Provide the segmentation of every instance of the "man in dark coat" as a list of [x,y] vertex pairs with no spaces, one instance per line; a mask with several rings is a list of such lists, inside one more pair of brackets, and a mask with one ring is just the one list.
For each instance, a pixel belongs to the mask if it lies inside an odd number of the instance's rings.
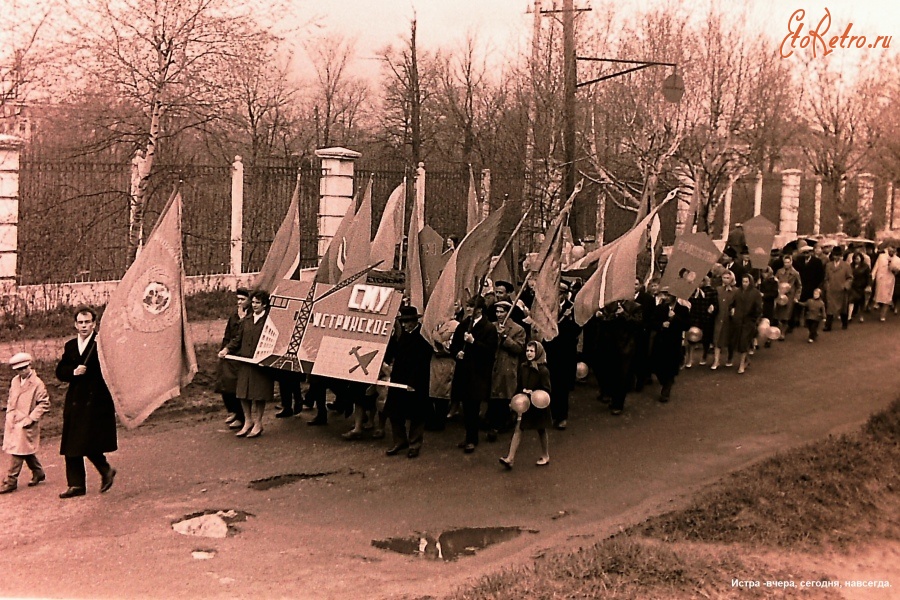
[[574,306],[569,298],[570,286],[567,282],[561,280],[559,295],[558,334],[553,340],[543,342],[547,358],[547,366],[551,376],[552,400],[550,406],[553,421],[556,428],[560,430],[566,429],[569,409],[569,396],[574,387],[576,375],[578,337],[581,331],[574,318]]
[[[235,395],[237,381],[238,363],[224,358],[219,358],[217,368],[217,378],[215,391],[221,394],[226,409],[229,414],[225,423],[232,429],[241,429],[244,424],[244,413],[240,402]],[[248,308],[249,292],[246,288],[238,288],[235,294],[237,302],[236,310],[230,315],[227,321],[220,349],[226,348],[233,339],[238,335],[243,317],[246,316]]]
[[[634,300],[622,300],[605,307],[593,320],[596,320],[596,332],[594,360],[592,365],[603,395],[610,398],[610,410],[613,415],[618,415],[623,412],[626,395],[633,385],[633,372],[632,365],[637,347],[637,339],[643,327],[642,307]],[[585,343],[587,344],[587,326]]]
[[487,402],[490,397],[493,367],[499,340],[497,329],[483,314],[486,306],[483,296],[474,296],[468,301],[464,311],[464,318],[454,333],[450,346],[450,354],[455,357],[456,363],[451,390],[451,400],[460,402],[463,408],[466,437],[458,446],[468,453],[474,452],[479,440],[479,429],[480,409],[483,402]]
[[117,439],[115,409],[113,401],[102,374],[96,346],[96,312],[88,307],[79,307],[75,313],[75,327],[79,335],[65,344],[63,354],[56,368],[56,375],[59,380],[69,384],[64,404],[60,454],[65,457],[67,490],[60,494],[60,499],[86,495],[86,477],[84,456],[92,463],[101,476],[100,492],[104,493],[112,487],[116,473],[105,458],[105,453],[117,451]]
[[[391,338],[386,351],[385,362],[392,365],[390,382],[405,385],[412,389],[389,388],[387,397],[385,411],[391,424],[393,440],[393,446],[385,453],[389,456],[393,456],[406,449],[408,458],[414,458],[419,455],[423,441],[426,419],[429,414],[430,361],[433,352],[430,345],[421,334],[420,316],[414,306],[402,306],[398,318],[401,329],[398,336]],[[407,420],[410,426],[407,431]]]
[[661,384],[660,402],[668,402],[675,379],[679,371],[683,358],[683,337],[690,325],[690,317],[689,308],[678,302],[675,297],[669,294],[667,287],[661,290],[662,301],[655,309],[652,320],[652,328],[654,332],[654,338],[651,353],[651,364],[652,370]]
[[651,381],[650,362],[650,351],[652,334],[651,327],[652,318],[657,304],[657,296],[659,285],[659,280],[651,280],[647,285],[647,291],[643,289],[640,279],[635,279],[635,302],[639,305],[642,318],[641,326],[636,333],[636,346],[632,367],[635,383],[635,391],[639,392]]

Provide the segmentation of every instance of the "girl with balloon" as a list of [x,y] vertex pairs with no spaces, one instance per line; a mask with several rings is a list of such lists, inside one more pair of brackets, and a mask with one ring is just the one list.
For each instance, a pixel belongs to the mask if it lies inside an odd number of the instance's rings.
[[525,350],[525,360],[518,370],[518,392],[511,400],[510,407],[519,415],[507,456],[499,458],[499,462],[507,469],[512,469],[517,451],[521,441],[522,431],[528,429],[537,430],[542,453],[536,464],[541,467],[550,463],[548,430],[552,425],[552,417],[549,409],[550,397],[550,374],[546,364],[546,356],[542,343],[535,341],[529,341]]

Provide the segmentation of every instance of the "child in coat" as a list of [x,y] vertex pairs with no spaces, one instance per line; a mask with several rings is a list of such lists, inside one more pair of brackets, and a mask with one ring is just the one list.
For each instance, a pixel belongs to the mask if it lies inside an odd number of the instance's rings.
[[[519,419],[515,428],[507,456],[498,460],[508,469],[512,469],[515,459],[515,455],[521,441],[522,431],[526,429],[536,429],[540,440],[542,454],[536,465],[541,466],[549,464],[549,438],[547,430],[552,426],[552,418],[549,407],[538,408],[532,402],[528,409]],[[523,393],[530,396],[534,391],[543,390],[549,394],[551,390],[550,381],[550,374],[546,364],[546,356],[542,343],[535,341],[531,341],[526,345],[525,354],[525,362],[519,366],[517,386],[518,393]]]
[[49,396],[46,387],[31,367],[32,356],[21,351],[12,357],[9,363],[16,374],[11,383],[8,400],[5,407],[6,413],[2,450],[12,456],[11,464],[0,489],[0,495],[17,490],[17,482],[23,463],[27,464],[32,473],[32,478],[27,486],[34,486],[47,479],[36,453],[40,445],[40,429],[39,420],[50,408]]
[[826,309],[824,301],[821,298],[822,294],[821,289],[817,288],[813,292],[813,296],[804,303],[806,314],[805,318],[809,334],[808,342],[812,343],[817,339],[820,322],[826,318]]

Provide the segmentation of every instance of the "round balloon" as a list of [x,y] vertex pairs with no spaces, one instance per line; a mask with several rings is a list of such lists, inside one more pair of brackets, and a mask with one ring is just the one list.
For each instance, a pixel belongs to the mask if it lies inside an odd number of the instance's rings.
[[531,395],[531,401],[535,407],[540,409],[547,408],[550,403],[550,394],[543,390],[534,390]]
[[778,340],[781,336],[781,332],[780,328],[776,327],[770,327],[767,332],[767,336],[769,340]]
[[578,260],[584,257],[586,253],[585,247],[581,245],[577,245],[572,248],[570,253],[570,257],[573,261]]
[[528,409],[530,405],[530,398],[525,394],[520,393],[513,396],[510,402],[510,409],[520,415],[524,414]]
[[703,336],[702,330],[698,327],[690,327],[686,334],[686,337],[689,342],[694,343],[700,342],[702,340]]
[[587,364],[583,362],[578,362],[576,366],[576,378],[579,380],[584,380],[587,376],[589,372],[589,368]]
[[778,288],[780,296],[781,295],[787,295],[790,291],[792,287],[789,283],[785,282],[781,282],[783,283],[779,283]]
[[781,294],[776,298],[775,303],[780,306],[786,306],[789,302],[789,297],[783,294]]
[[764,317],[760,320],[758,329],[761,331],[765,329],[766,331],[770,326],[771,324],[769,319]]

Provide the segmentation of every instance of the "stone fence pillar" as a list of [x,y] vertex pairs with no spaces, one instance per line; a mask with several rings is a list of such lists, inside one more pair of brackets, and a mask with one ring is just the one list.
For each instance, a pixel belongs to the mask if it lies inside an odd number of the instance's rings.
[[758,172],[755,180],[754,197],[753,217],[761,215],[762,206],[763,184],[763,172]]
[[339,147],[316,150],[316,156],[322,160],[322,175],[320,181],[320,195],[318,215],[318,243],[317,254],[320,259],[325,253],[347,211],[350,204],[353,200],[354,186],[355,161],[360,157],[362,153]]
[[426,179],[426,172],[424,162],[420,162],[417,167],[415,185],[415,209],[417,212],[417,221],[420,228],[425,226],[426,222],[425,217],[425,201]]
[[787,234],[790,239],[796,238],[798,231],[798,224],[801,180],[802,171],[798,169],[787,169],[782,172],[782,183],[780,209],[778,232],[781,234]]
[[231,220],[230,243],[230,274],[239,276],[242,272],[242,253],[243,247],[242,236],[244,181],[244,167],[242,163],[242,156],[236,156],[232,165],[231,198]]
[[19,166],[20,154],[24,141],[14,136],[0,135],[0,304],[4,297],[15,295],[17,282],[18,219],[19,211]]
[[481,220],[487,219],[491,211],[491,205],[490,201],[491,193],[491,170],[486,168],[482,169],[481,190]]

